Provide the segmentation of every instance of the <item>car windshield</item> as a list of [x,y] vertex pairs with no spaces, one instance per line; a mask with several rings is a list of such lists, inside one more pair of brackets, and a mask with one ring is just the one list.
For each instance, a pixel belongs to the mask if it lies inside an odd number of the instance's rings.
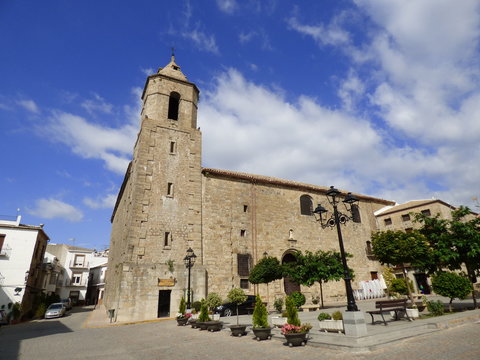
[[48,310],[57,310],[62,308],[64,306],[61,304],[53,304],[49,306]]

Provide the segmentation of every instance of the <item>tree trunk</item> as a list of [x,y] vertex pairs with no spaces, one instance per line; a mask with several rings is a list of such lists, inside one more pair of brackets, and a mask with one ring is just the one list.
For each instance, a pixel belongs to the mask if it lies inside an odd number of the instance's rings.
[[412,306],[415,304],[413,296],[413,294],[410,288],[408,279],[407,274],[407,272],[404,264],[402,262],[402,272],[406,283],[407,289],[407,293],[411,303],[411,307]]
[[320,286],[321,302],[321,308],[324,308],[323,290],[323,285],[321,284],[323,284],[321,280],[319,282]]
[[453,309],[452,310],[452,306],[453,298],[451,298],[449,304],[449,312],[451,313]]
[[[473,305],[473,309],[476,309],[477,307],[477,303],[475,294],[474,283],[475,275],[473,271],[471,271],[469,266],[465,266],[467,267],[467,273],[468,277],[472,283],[472,293]],[[466,263],[465,265],[467,265]]]

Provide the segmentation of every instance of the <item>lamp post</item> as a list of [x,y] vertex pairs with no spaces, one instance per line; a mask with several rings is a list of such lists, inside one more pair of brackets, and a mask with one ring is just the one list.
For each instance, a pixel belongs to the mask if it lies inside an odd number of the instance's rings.
[[328,212],[320,203],[314,211],[314,214],[318,214],[319,218],[316,220],[321,222],[322,228],[331,227],[336,227],[339,243],[341,257],[344,273],[344,278],[347,296],[347,311],[358,311],[358,308],[355,302],[351,285],[351,281],[350,274],[348,269],[342,234],[340,225],[344,224],[348,221],[353,219],[352,205],[359,201],[358,198],[353,195],[349,192],[345,197],[343,201],[346,209],[350,214],[351,216],[346,215],[340,212],[337,206],[340,201],[338,197],[342,195],[340,191],[333,186],[332,185],[326,194],[328,201],[333,207],[333,213],[329,218],[324,220],[322,215]]
[[183,259],[186,267],[187,267],[188,271],[188,279],[187,300],[187,308],[190,309],[191,307],[191,269],[193,266],[195,262],[197,256],[196,256],[191,248],[190,247],[187,251],[185,258]]

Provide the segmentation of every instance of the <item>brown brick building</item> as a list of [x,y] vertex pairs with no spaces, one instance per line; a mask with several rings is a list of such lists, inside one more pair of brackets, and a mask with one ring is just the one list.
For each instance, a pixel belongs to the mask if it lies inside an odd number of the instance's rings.
[[[112,217],[112,228],[105,302],[108,309],[114,309],[117,320],[138,320],[175,315],[181,296],[185,296],[187,285],[187,271],[183,261],[188,248],[192,248],[197,256],[191,275],[193,300],[199,300],[211,292],[218,292],[224,299],[231,287],[241,287],[251,294],[258,292],[271,307],[275,298],[282,296],[296,288],[285,279],[266,285],[253,286],[247,282],[249,270],[265,253],[287,262],[295,251],[339,250],[336,229],[322,229],[311,212],[318,202],[330,209],[324,194],[329,188],[264,176],[201,167],[201,133],[197,127],[197,107],[199,92],[195,84],[189,82],[172,57],[172,61],[156,74],[148,77],[142,97],[141,128],[135,145],[133,159],[125,176]],[[342,228],[346,251],[354,256],[348,261],[356,275],[353,287],[361,280],[369,280],[382,270],[380,264],[367,256],[366,248],[371,232],[377,229],[375,212],[394,202],[356,194],[359,198],[360,222],[349,222]],[[324,296],[327,301],[345,301],[345,284],[341,281],[324,284]],[[309,301],[321,291],[318,285],[300,288]]]

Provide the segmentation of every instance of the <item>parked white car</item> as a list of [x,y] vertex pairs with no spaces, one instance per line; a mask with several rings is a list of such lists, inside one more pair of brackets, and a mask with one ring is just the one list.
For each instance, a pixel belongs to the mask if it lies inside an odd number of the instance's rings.
[[47,309],[45,313],[45,319],[55,318],[62,317],[64,316],[66,312],[66,308],[64,304],[62,303],[52,303]]

